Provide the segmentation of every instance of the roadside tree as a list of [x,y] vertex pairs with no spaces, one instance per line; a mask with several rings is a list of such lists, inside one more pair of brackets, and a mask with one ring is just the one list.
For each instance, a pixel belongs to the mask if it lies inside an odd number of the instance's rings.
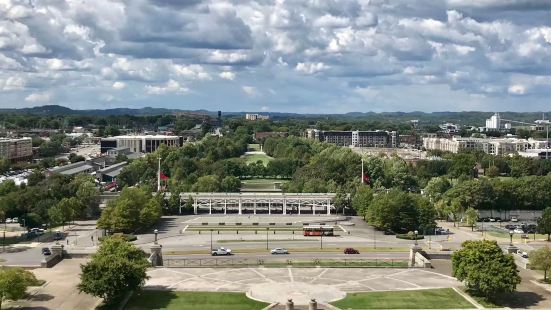
[[137,247],[119,237],[107,237],[102,242],[96,254],[93,255],[91,261],[85,265],[81,265],[81,281],[78,286],[79,291],[87,293],[104,299],[108,304],[121,297],[128,291],[139,289],[143,286],[147,277],[146,270],[150,265],[143,251]]
[[544,283],[549,281],[547,277],[548,272],[551,271],[551,247],[545,246],[530,252],[529,259],[531,267],[537,270],[542,270],[544,273]]
[[26,290],[28,286],[38,285],[38,281],[34,275],[30,272],[20,268],[0,268],[0,310],[3,302],[7,300],[11,300],[15,301],[24,298],[26,295]]
[[479,217],[478,211],[471,207],[469,207],[465,212],[464,214],[466,218],[467,225],[470,226],[472,231],[474,231],[474,227]]
[[461,249],[455,252],[452,256],[452,275],[464,283],[469,292],[474,295],[483,297],[490,301],[494,301],[499,297],[505,294],[514,292],[516,287],[521,281],[518,270],[513,257],[511,254],[504,254],[502,250],[495,241],[484,240],[480,241],[471,241],[464,241]]
[[543,210],[542,216],[537,220],[537,231],[542,234],[547,234],[547,241],[550,241],[551,231],[551,207],[548,207]]

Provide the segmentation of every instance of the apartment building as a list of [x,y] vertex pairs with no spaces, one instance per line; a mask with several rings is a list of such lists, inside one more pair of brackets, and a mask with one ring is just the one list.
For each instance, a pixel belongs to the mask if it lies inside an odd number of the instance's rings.
[[248,120],[254,121],[259,120],[267,120],[269,119],[269,115],[254,114],[250,114],[248,112],[245,116],[245,119]]
[[366,147],[397,148],[400,142],[398,133],[394,131],[390,132],[386,131],[325,131],[314,129],[307,129],[305,136],[309,139],[317,140],[341,146]]
[[14,139],[6,138],[0,138],[0,158],[7,159],[11,161],[17,161],[29,159],[32,157],[32,139],[29,137],[25,137],[23,138],[12,138]]
[[480,150],[487,154],[496,155],[502,155],[517,154],[526,150],[547,148],[547,141],[530,139],[506,138],[497,138],[493,139],[487,138],[461,137],[455,136],[449,139],[445,138],[429,137],[423,139],[423,147],[428,150],[438,150],[456,153],[463,150]]

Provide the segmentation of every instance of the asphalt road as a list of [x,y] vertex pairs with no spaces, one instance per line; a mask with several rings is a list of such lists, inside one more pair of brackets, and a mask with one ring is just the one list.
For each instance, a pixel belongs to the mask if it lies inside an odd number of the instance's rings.
[[279,254],[275,255],[271,254],[249,253],[240,253],[236,252],[235,254],[224,256],[213,256],[206,254],[178,255],[165,255],[164,259],[208,259],[216,257],[217,258],[239,258],[262,259],[311,259],[315,258],[320,259],[389,259],[400,260],[407,259],[409,254],[404,252],[394,253],[371,253],[349,254],[336,253],[318,252],[301,253]]

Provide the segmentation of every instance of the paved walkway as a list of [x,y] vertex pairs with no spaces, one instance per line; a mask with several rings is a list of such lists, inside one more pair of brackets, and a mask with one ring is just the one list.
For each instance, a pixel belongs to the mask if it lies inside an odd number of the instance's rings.
[[226,268],[222,269],[202,268],[159,268],[148,271],[150,278],[146,283],[146,288],[155,289],[168,289],[180,291],[238,291],[245,292],[252,298],[268,302],[278,302],[283,303],[289,298],[293,298],[296,304],[306,304],[312,297],[322,303],[326,303],[343,298],[347,292],[354,292],[454,287],[460,284],[453,278],[424,269],[410,269],[372,268],[366,269],[356,268]]
[[54,310],[94,309],[99,304],[101,300],[92,296],[78,292],[77,285],[79,282],[80,264],[84,264],[88,260],[80,259],[65,259],[53,268],[43,268],[31,270],[38,279],[45,280],[45,284],[39,287],[33,287],[29,289],[29,298],[15,302],[8,302],[6,306],[21,309],[50,309]]

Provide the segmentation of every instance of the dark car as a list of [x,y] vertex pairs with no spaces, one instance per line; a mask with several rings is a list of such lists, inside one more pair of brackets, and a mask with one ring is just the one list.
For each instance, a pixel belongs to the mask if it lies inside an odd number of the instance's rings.
[[45,247],[46,248],[42,248],[42,254],[46,256],[51,255],[51,252],[49,248]]
[[347,248],[344,250],[344,254],[360,254],[359,251],[353,248]]

